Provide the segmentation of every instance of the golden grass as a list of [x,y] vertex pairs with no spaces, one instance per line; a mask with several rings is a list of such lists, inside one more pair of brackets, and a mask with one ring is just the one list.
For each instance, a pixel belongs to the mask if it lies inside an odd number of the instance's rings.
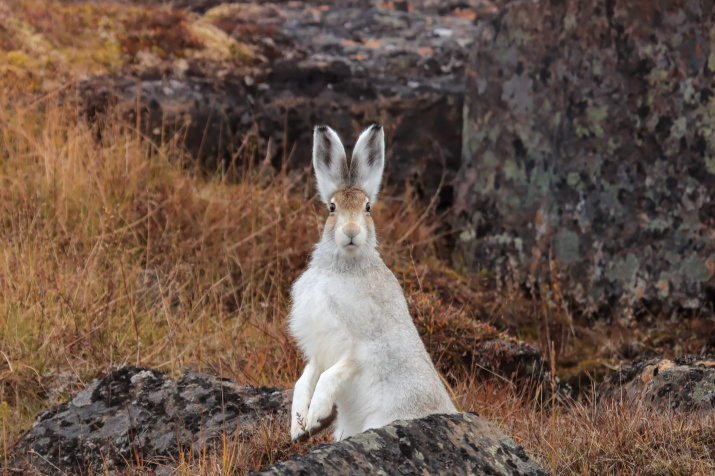
[[[103,132],[101,141],[71,108],[40,104],[24,109],[5,99],[0,106],[0,311],[0,400],[9,403],[9,416],[2,421],[11,437],[16,437],[46,403],[45,386],[64,373],[70,393],[83,386],[89,378],[121,365],[151,366],[173,374],[188,367],[197,367],[256,385],[289,386],[298,377],[301,363],[284,330],[289,287],[307,263],[310,250],[319,237],[325,212],[315,199],[314,186],[306,173],[272,173],[265,164],[255,164],[238,183],[228,183],[219,175],[208,178],[187,173],[180,148],[169,145],[157,147],[118,123]],[[430,239],[420,246],[393,245],[397,238],[429,236],[434,225],[411,200],[386,197],[375,208],[375,216],[387,244],[382,249],[387,259],[411,271],[411,256],[430,252]]]
[[515,386],[496,381],[471,381],[467,378],[459,388],[466,408],[473,409],[501,428],[528,452],[545,469],[555,475],[709,475],[715,473],[715,418],[713,414],[692,414],[654,410],[642,402],[622,402],[618,401],[595,403],[588,399],[566,405],[558,404],[547,409],[535,406],[535,400]]

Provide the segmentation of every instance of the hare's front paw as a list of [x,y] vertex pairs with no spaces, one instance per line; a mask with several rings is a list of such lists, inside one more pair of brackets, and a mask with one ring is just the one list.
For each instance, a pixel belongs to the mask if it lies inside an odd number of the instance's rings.
[[294,441],[303,441],[307,440],[309,436],[307,422],[307,417],[309,412],[310,398],[301,398],[302,394],[296,394],[297,398],[294,399],[292,407],[291,430],[291,439]]
[[311,404],[306,422],[306,426],[310,435],[315,435],[327,428],[334,422],[337,416],[337,405],[334,403],[327,400],[317,401],[314,400]]

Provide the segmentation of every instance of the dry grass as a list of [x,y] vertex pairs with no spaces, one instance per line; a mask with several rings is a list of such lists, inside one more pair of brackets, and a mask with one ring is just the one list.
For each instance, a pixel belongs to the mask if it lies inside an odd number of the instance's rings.
[[[314,197],[314,185],[305,172],[274,172],[262,163],[252,165],[237,183],[228,183],[219,176],[197,176],[187,172],[180,147],[169,144],[160,147],[142,139],[118,121],[98,141],[90,126],[77,118],[77,111],[42,101],[26,107],[4,98],[0,104],[0,314],[0,400],[8,405],[1,418],[6,441],[14,441],[40,410],[82,388],[91,379],[121,365],[149,366],[174,374],[191,366],[255,385],[290,386],[298,376],[302,365],[284,330],[289,287],[305,266],[309,254],[321,231],[325,212]],[[383,249],[386,259],[398,269],[414,270],[411,259],[430,254],[435,224],[411,199],[386,196],[375,208],[375,217],[386,243]],[[393,245],[400,237],[422,245]]]
[[557,475],[715,475],[715,416],[711,414],[687,414],[654,410],[642,403],[610,402],[594,403],[590,401],[576,402],[568,406],[560,405],[545,409],[535,408],[533,399],[524,396],[523,390],[496,381],[466,382],[459,388],[466,408],[473,409],[500,427],[528,452],[545,469]]

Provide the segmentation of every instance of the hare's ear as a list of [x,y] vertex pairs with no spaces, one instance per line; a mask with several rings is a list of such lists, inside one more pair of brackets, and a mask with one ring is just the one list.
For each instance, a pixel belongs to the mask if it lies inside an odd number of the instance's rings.
[[347,161],[345,151],[340,138],[334,130],[327,126],[317,126],[314,130],[313,163],[316,175],[318,190],[323,201],[327,204],[336,192],[347,185],[348,171]]
[[350,169],[350,184],[361,188],[369,198],[371,202],[375,201],[380,188],[385,160],[384,132],[382,125],[375,124],[370,127],[361,133],[354,148],[351,160]]

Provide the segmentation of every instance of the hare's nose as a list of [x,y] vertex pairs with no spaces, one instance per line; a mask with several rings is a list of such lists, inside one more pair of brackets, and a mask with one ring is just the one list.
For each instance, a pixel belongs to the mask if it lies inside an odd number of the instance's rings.
[[360,228],[358,224],[353,222],[352,222],[345,224],[342,228],[343,233],[345,233],[348,237],[353,238],[359,234],[360,230]]

